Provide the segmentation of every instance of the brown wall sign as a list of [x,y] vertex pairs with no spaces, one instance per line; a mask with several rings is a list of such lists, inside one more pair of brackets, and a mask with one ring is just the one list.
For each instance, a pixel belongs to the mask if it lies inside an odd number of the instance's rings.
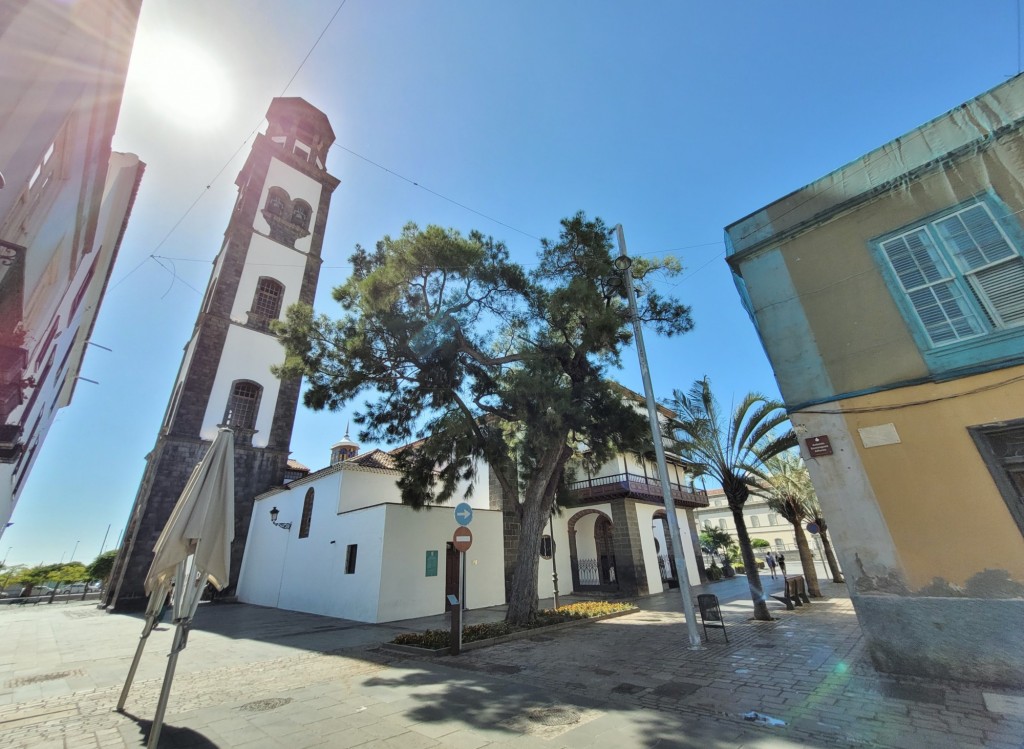
[[805,443],[807,447],[810,457],[814,458],[832,455],[833,451],[828,436],[817,436],[805,439]]

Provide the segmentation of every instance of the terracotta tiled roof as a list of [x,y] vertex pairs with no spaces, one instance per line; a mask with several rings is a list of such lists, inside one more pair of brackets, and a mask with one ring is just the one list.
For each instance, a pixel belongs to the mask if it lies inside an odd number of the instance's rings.
[[378,449],[374,449],[364,454],[355,456],[346,462],[370,468],[376,468],[388,470],[393,470],[397,468],[396,460],[392,454]]
[[308,473],[311,469],[304,465],[293,459],[289,459],[287,462],[287,470],[294,471],[303,471]]

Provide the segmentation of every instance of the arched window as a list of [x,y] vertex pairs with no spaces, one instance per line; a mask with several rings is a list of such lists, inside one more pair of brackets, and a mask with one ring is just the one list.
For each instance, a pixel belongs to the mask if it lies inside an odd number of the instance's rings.
[[233,383],[225,414],[224,423],[229,426],[244,429],[255,429],[256,420],[262,389],[260,385],[254,382],[245,380],[240,380]]
[[286,212],[286,207],[289,201],[289,198],[286,192],[280,188],[273,187],[269,189],[266,207],[268,212],[278,216],[283,216]]
[[305,495],[298,536],[300,538],[305,538],[309,536],[309,532],[313,507],[314,495],[314,488],[310,487],[307,491]]
[[261,277],[258,282],[251,311],[265,320],[279,319],[284,291],[284,286],[273,278]]
[[308,229],[311,212],[311,207],[304,201],[300,200],[296,200],[293,205],[291,219],[291,223],[300,226],[304,229]]

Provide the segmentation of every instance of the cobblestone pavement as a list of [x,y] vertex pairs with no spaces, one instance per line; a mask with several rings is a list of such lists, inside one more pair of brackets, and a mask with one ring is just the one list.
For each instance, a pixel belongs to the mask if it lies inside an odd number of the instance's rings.
[[[171,747],[459,747],[586,747],[590,749],[642,747],[979,747],[1024,748],[1024,693],[876,674],[866,659],[859,627],[842,586],[827,584],[827,598],[788,613],[777,605],[773,622],[752,622],[742,580],[711,586],[722,600],[729,642],[715,629],[703,650],[689,651],[678,590],[640,600],[640,612],[468,652],[456,658],[417,658],[380,648],[398,631],[440,625],[437,619],[376,626],[242,605],[204,606],[178,666],[160,744]],[[123,715],[113,711],[141,630],[140,618],[103,613],[88,603],[0,609],[0,747],[134,747],[143,745],[158,698],[171,632],[167,629],[152,634]],[[470,620],[501,618],[500,610],[470,611]],[[764,719],[751,722],[743,717],[752,710]]]

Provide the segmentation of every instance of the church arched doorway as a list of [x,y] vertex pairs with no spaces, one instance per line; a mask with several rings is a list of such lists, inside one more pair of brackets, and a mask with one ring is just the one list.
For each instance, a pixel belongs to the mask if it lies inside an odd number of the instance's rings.
[[575,514],[568,522],[571,568],[574,591],[618,591],[618,584],[615,566],[614,543],[614,528],[610,518],[604,512],[594,509],[586,509]]

